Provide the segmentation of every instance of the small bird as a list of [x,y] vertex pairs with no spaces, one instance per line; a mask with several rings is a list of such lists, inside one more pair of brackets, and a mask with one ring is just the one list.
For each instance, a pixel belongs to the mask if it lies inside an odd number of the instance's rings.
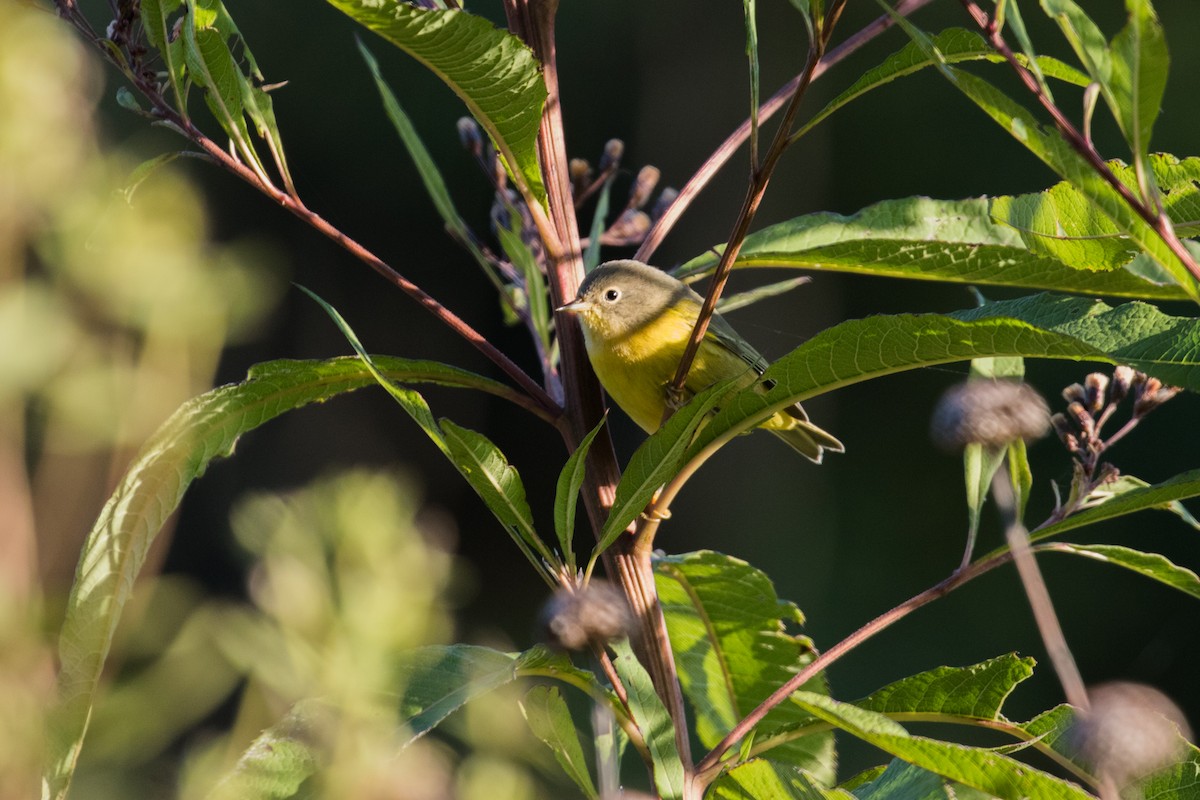
[[[580,322],[589,358],[599,380],[613,400],[643,429],[652,434],[661,424],[667,405],[667,388],[673,378],[703,304],[703,298],[679,280],[654,267],[631,259],[604,263],[589,273],[579,288],[577,297],[557,310],[576,314]],[[714,314],[687,376],[684,395],[688,398],[719,382],[743,375],[742,387],[753,386],[768,366],[767,361],[719,315]],[[820,463],[825,450],[844,452],[844,447],[838,439],[811,423],[798,402],[775,414],[758,427],[769,430],[811,461]]]

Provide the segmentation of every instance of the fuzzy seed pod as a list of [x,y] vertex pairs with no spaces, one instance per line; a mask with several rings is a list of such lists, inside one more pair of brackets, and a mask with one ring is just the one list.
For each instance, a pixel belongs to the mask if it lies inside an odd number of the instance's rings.
[[630,192],[629,207],[639,209],[644,206],[661,176],[660,170],[652,165],[648,165],[639,170]]
[[1086,441],[1092,438],[1095,432],[1095,421],[1091,413],[1087,411],[1082,402],[1076,401],[1070,403],[1067,408],[1067,415],[1077,427],[1082,435],[1082,439]]
[[1134,380],[1135,374],[1134,370],[1127,366],[1121,365],[1114,369],[1109,392],[1109,399],[1111,403],[1115,404],[1120,402],[1127,395]]
[[947,450],[955,449],[970,443],[977,443],[992,446],[1001,446],[1018,439],[1031,440],[1044,436],[1050,425],[1048,408],[1044,399],[1027,384],[1005,380],[974,380],[952,387],[943,396],[935,409],[931,425],[931,436],[937,444]]
[[598,165],[599,172],[606,172],[611,169],[615,169],[619,164],[624,152],[624,141],[615,138],[610,140],[605,144],[603,153]]
[[679,191],[671,187],[666,187],[661,191],[652,208],[650,214],[651,218],[655,220],[659,219],[666,211],[679,195]]
[[1085,394],[1085,407],[1093,413],[1099,412],[1104,407],[1106,400],[1106,390],[1109,384],[1109,377],[1103,373],[1095,372],[1087,375],[1084,382]]
[[1090,691],[1091,709],[1080,714],[1068,733],[1068,740],[1079,756],[1099,774],[1112,779],[1118,789],[1124,788],[1140,778],[1174,763],[1184,755],[1185,742],[1182,737],[1190,737],[1190,731],[1181,711],[1168,697],[1148,685],[1126,682],[1115,682],[1093,687]]
[[1062,394],[1063,399],[1068,403],[1075,402],[1083,403],[1086,401],[1087,393],[1083,385],[1077,383],[1073,383],[1063,389]]
[[543,608],[540,617],[547,642],[557,649],[580,650],[592,643],[603,644],[627,636],[632,626],[632,616],[624,595],[615,587],[605,581],[591,581],[587,586],[569,590],[561,588],[549,599]]
[[472,117],[461,117],[456,124],[459,137],[463,147],[476,158],[482,157],[483,149],[483,137],[478,123]]

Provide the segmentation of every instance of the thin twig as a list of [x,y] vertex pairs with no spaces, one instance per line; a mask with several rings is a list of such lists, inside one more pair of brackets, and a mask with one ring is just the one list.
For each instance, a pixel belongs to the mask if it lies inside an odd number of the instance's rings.
[[[688,181],[675,199],[657,220],[636,252],[634,259],[647,262],[692,202],[747,139],[750,132],[750,120],[748,119],[728,136]],[[830,49],[813,70],[811,80],[816,80],[829,69],[894,25],[896,20],[890,15],[882,15],[835,47]],[[803,76],[802,72],[779,89],[761,105],[758,114],[760,124],[774,115],[795,92]],[[907,16],[933,0],[902,0],[893,11],[897,16]]]
[[993,19],[972,0],[959,0],[993,48],[1005,58],[1022,82],[1049,114],[1055,126],[1066,141],[1121,198],[1131,209],[1149,225],[1196,280],[1200,282],[1200,266],[1178,237],[1168,216],[1160,210],[1154,197],[1138,198],[1129,187],[1119,180],[1088,138],[1076,128],[1063,112],[1046,94],[1034,75],[1020,63]]

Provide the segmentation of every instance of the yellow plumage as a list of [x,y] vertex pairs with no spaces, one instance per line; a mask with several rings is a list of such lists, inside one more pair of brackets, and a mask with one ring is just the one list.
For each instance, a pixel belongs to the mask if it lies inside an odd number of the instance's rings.
[[[659,428],[666,409],[666,387],[671,382],[702,305],[701,298],[680,281],[652,267],[633,261],[615,261],[597,267],[582,284],[577,299],[562,308],[578,315],[592,366],[609,395],[637,424],[650,433]],[[752,385],[766,368],[766,361],[719,316],[714,316],[684,384],[689,397],[721,381],[744,376],[743,387]],[[840,441],[809,422],[804,410],[797,404],[774,415],[760,426],[774,433],[811,460],[819,462],[824,449],[843,451]]]

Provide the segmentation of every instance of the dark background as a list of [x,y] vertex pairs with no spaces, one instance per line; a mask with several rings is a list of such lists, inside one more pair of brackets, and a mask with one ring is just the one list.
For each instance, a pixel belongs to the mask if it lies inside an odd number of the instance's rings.
[[[816,469],[767,436],[743,437],[708,464],[686,489],[658,540],[669,553],[710,547],[745,559],[770,573],[781,596],[799,603],[817,646],[829,646],[874,616],[944,577],[959,561],[966,526],[960,460],[937,451],[927,437],[929,414],[940,392],[965,374],[965,365],[911,372],[855,386],[808,403],[813,418],[844,440],[848,451]],[[524,330],[503,327],[496,299],[472,260],[449,240],[385,114],[355,46],[356,25],[319,0],[226,0],[270,82],[289,81],[273,96],[293,172],[304,201],[453,309],[535,374],[536,364]],[[461,598],[460,639],[475,640],[502,632],[518,647],[528,646],[544,588],[470,489],[383,391],[368,390],[287,415],[244,437],[234,458],[215,464],[188,494],[166,568],[199,576],[217,592],[241,593],[244,565],[229,535],[228,509],[247,490],[291,488],[348,465],[401,466],[418,479],[431,503],[454,510],[469,577]],[[665,185],[681,186],[748,108],[740,3],[644,2],[565,3],[560,13],[559,56],[569,154],[596,161],[607,138],[626,141],[625,173],[613,196],[618,204],[633,172],[647,162],[661,168]],[[850,213],[879,200],[920,194],[944,199],[1038,191],[1056,178],[932,70],[867,96],[836,115],[786,155],[756,226],[819,210]],[[1174,697],[1195,724],[1200,723],[1200,610],[1195,599],[1114,567],[1051,555],[1041,561],[1068,638],[1087,682],[1126,678],[1153,683]],[[188,168],[205,187],[218,239],[252,238],[270,243],[296,280],[339,308],[372,352],[436,359],[495,375],[492,365],[357,261],[227,174],[199,164]],[[835,695],[849,700],[910,673],[944,664],[967,664],[1010,651],[1046,659],[1014,570],[1005,567],[917,613],[837,663],[830,675]],[[953,310],[974,303],[966,288],[817,273],[811,286],[733,314],[732,321],[770,358],[778,357],[827,325],[870,314]],[[468,224],[485,237],[490,191],[454,133],[463,105],[433,77],[382,40],[360,33],[381,61],[385,75],[416,124]],[[557,434],[497,399],[432,389],[425,393],[437,414],[490,435],[520,470],[542,531],[549,532],[554,481],[566,455]],[[1200,21],[1192,0],[1161,0],[1157,5],[1173,50],[1172,76],[1152,148],[1186,157],[1200,151],[1196,134]],[[218,380],[238,381],[252,364],[269,359],[329,357],[350,352],[343,338],[313,302],[293,290],[257,340],[226,353]],[[1156,413],[1111,455],[1122,471],[1155,483],[1197,465],[1194,396],[1181,396]],[[715,180],[654,257],[662,267],[679,263],[724,240],[742,198],[747,160],[742,153]],[[1200,565],[1200,535],[1167,513],[1153,511],[1082,532],[1073,540],[1113,542],[1164,554],[1183,566]],[[804,30],[788,2],[759,4],[764,97],[799,70],[805,56]],[[819,80],[805,104],[808,114],[907,40],[894,30]],[[1069,482],[1069,457],[1053,439],[1033,445],[1034,491],[1028,522],[1044,519],[1052,502],[1049,481]],[[153,130],[108,102],[109,139],[149,155],[179,146],[169,133]],[[1048,663],[1010,700],[1009,716],[1023,719],[1062,700]],[[1085,363],[1030,362],[1029,378],[1058,408],[1058,392],[1090,371]],[[968,24],[960,4],[941,0],[915,17],[926,31]],[[1068,57],[1059,33],[1027,2],[1026,15],[1042,52]],[[618,413],[612,424],[621,459],[627,459],[644,435]],[[1122,25],[1123,2],[1087,4],[1110,37]],[[876,3],[852,1],[840,29],[846,35],[878,13]],[[1096,136],[1109,157],[1126,156],[1110,125],[1101,125]],[[998,545],[1002,536],[988,507],[979,553]],[[734,276],[735,291],[784,275],[758,271]],[[854,752],[843,760],[843,776],[879,759]],[[979,68],[1017,93],[1005,66]],[[472,10],[500,21],[499,2],[473,4]],[[1079,94],[1064,90],[1058,100],[1077,118]]]

